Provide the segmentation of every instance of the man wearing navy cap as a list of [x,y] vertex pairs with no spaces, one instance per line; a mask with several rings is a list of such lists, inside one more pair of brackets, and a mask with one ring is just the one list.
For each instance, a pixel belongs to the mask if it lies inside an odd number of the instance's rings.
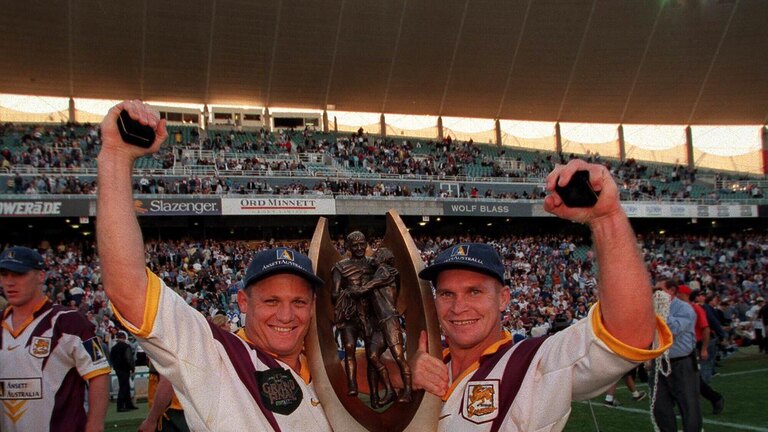
[[[509,334],[503,331],[499,316],[510,300],[509,289],[504,286],[504,265],[497,251],[490,245],[473,243],[457,244],[439,253],[434,262],[420,273],[421,278],[431,281],[435,289],[435,304],[439,322],[448,342],[448,356],[441,360],[426,353],[426,334],[421,335],[418,351],[412,360],[414,388],[422,388],[443,398],[444,403],[439,422],[439,430],[518,431],[561,431],[567,422],[572,400],[587,399],[602,393],[628,371],[642,362],[659,356],[671,343],[669,329],[655,317],[652,307],[650,278],[639,253],[631,226],[619,203],[617,187],[606,167],[574,159],[566,165],[557,166],[547,178],[546,187],[550,193],[544,201],[545,210],[562,218],[589,225],[592,231],[599,269],[599,302],[590,311],[588,317],[552,336],[533,338],[514,344]],[[555,190],[556,183],[565,187],[576,171],[588,170],[591,187],[600,195],[594,207],[567,207]],[[651,350],[654,335],[658,335],[661,347]]]
[[[330,427],[310,381],[308,365],[301,353],[305,336],[314,313],[315,288],[323,283],[313,272],[310,258],[290,248],[279,247],[255,253],[244,277],[242,290],[237,293],[238,308],[246,314],[245,326],[235,335],[210,323],[145,267],[144,244],[132,202],[132,167],[137,158],[154,153],[167,137],[165,122],[140,101],[126,101],[111,109],[101,126],[103,144],[99,155],[97,231],[104,286],[116,315],[128,330],[135,334],[160,374],[171,382],[182,406],[190,430],[329,431]],[[155,130],[156,139],[151,148],[146,149],[123,143],[115,122],[123,109],[132,117]]]
[[[0,415],[0,431],[44,431],[48,430],[75,431],[103,431],[108,399],[108,376],[110,369],[107,358],[95,333],[95,327],[75,310],[52,304],[41,289],[45,281],[45,260],[36,250],[15,246],[0,253],[0,281],[9,305],[3,312],[0,340],[0,386],[3,390],[3,409]],[[89,407],[87,414],[83,406],[87,383]]]

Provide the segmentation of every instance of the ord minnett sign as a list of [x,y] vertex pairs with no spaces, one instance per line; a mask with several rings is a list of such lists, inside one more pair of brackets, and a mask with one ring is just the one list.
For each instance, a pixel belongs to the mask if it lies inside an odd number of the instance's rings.
[[303,214],[320,215],[336,215],[335,199],[331,198],[291,198],[269,197],[242,197],[238,198],[222,198],[222,215],[252,215],[256,214],[271,215],[279,214],[288,215],[299,215]]

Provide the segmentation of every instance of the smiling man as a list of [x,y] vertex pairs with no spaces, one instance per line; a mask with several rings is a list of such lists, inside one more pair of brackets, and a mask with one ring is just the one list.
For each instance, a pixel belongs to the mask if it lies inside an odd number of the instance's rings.
[[[448,342],[448,351],[443,359],[432,357],[426,352],[426,335],[422,334],[417,352],[411,360],[415,388],[422,388],[443,398],[444,402],[439,423],[440,431],[561,431],[570,415],[571,401],[591,398],[602,393],[623,375],[641,362],[657,357],[669,346],[671,339],[668,329],[652,310],[650,278],[641,259],[630,224],[619,203],[616,185],[605,167],[576,160],[565,166],[559,166],[547,177],[547,190],[554,191],[556,183],[565,186],[577,170],[589,171],[592,188],[600,193],[598,201],[593,207],[569,208],[555,192],[546,197],[543,208],[557,216],[589,225],[592,231],[600,272],[600,302],[591,309],[588,316],[555,335],[529,339],[514,345],[510,334],[502,330],[500,315],[510,301],[510,291],[504,284],[505,267],[499,254],[491,245],[472,243],[459,244],[440,252],[432,264],[420,273],[419,277],[431,281],[435,289],[435,304],[439,322]],[[656,335],[662,345],[656,350],[649,349]]]
[[[140,101],[126,101],[111,109],[101,126],[103,144],[98,159],[98,198],[97,229],[99,253],[102,264],[104,286],[117,316],[129,331],[135,334],[153,362],[158,372],[171,382],[181,404],[190,430],[201,431],[259,430],[270,431],[329,431],[330,427],[310,381],[308,366],[300,353],[314,312],[315,289],[323,283],[313,272],[309,257],[289,248],[278,248],[257,252],[248,266],[241,291],[237,295],[238,306],[247,316],[245,326],[235,335],[212,324],[165,285],[163,281],[145,267],[144,244],[133,206],[131,173],[135,159],[156,152],[167,137],[165,122]],[[126,110],[132,118],[155,130],[156,140],[149,149],[124,143],[115,125],[122,110]]]

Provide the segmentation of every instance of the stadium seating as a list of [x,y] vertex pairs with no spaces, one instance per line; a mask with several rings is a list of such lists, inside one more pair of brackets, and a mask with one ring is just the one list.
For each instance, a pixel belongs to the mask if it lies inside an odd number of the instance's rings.
[[[473,187],[485,191],[492,188],[494,198],[513,198],[532,191],[555,165],[577,156],[480,143],[452,141],[439,142],[415,137],[395,137],[288,130],[283,132],[239,131],[228,129],[198,130],[196,126],[174,125],[168,127],[171,144],[157,155],[139,159],[135,165],[137,177],[143,173],[166,177],[169,184],[190,175],[213,175],[226,180],[226,184],[246,184],[249,176],[265,176],[264,181],[278,189],[286,183],[276,178],[286,175],[306,190],[318,188],[318,178],[331,178],[345,181],[356,179],[383,183],[390,191],[406,185],[411,191],[427,190],[430,181],[449,180],[457,183],[468,198]],[[39,176],[73,175],[85,183],[93,182],[99,145],[98,128],[90,125],[7,124],[0,126],[0,169],[0,193],[51,193],[56,191],[27,188]],[[728,202],[761,202],[768,183],[764,177],[720,173],[701,169],[691,171],[677,165],[614,159],[591,155],[582,157],[608,165],[621,186],[623,199],[639,200],[695,201],[709,203]],[[16,172],[23,178],[21,190],[16,185]]]

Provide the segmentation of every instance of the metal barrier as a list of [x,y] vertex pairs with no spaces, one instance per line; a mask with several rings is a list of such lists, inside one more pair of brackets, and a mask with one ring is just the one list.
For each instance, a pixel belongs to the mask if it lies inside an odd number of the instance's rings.
[[[136,400],[146,400],[148,396],[148,386],[149,370],[145,365],[144,367],[137,367],[134,375],[130,381],[132,397]],[[116,374],[114,370],[110,373],[109,380],[109,396],[110,400],[116,400],[119,388],[118,382]]]

